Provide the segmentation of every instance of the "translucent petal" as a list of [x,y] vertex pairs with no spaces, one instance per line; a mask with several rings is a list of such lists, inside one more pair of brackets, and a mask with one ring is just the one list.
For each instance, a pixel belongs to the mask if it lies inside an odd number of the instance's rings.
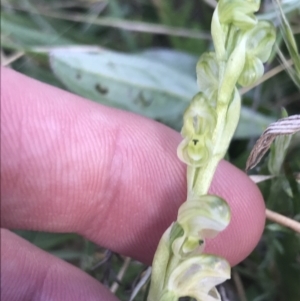
[[203,254],[202,255],[194,256],[187,259],[182,262],[173,270],[168,280],[167,289],[179,297],[189,296],[195,298],[199,301],[205,300],[209,300],[213,301],[220,300],[220,297],[215,288],[215,286],[230,278],[230,265],[225,259],[211,255]]
[[206,196],[196,197],[189,199],[184,203],[179,208],[177,220],[182,226],[185,230],[185,224],[188,230],[195,235],[196,234],[204,230],[208,230],[221,231],[226,228],[230,221],[230,209],[227,203],[221,198],[217,196],[213,195],[204,195]]
[[224,230],[228,225],[230,221],[230,209],[227,203],[219,197],[214,195],[204,195],[206,196],[197,197],[190,199],[183,203],[179,209],[177,221],[181,226],[184,232],[182,236],[174,240],[172,246],[173,251],[176,256],[181,257],[186,256],[189,252],[198,253],[204,249],[204,239],[216,236],[219,232]]
[[197,78],[198,88],[199,86],[201,92],[205,92],[208,89],[216,90],[218,87],[218,77],[219,69],[215,53],[211,52],[207,53],[204,53],[200,58],[198,62],[196,68]]
[[193,98],[189,106],[186,110],[183,117],[184,124],[181,133],[183,137],[190,137],[196,134],[201,134],[213,131],[216,123],[216,114],[214,108],[210,105],[208,100],[203,93],[197,93]]

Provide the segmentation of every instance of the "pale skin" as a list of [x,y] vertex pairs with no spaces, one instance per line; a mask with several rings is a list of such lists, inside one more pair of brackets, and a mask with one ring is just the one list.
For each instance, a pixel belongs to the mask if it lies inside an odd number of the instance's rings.
[[[33,246],[7,229],[22,229],[55,232],[75,232],[106,248],[137,259],[147,264],[151,263],[159,239],[163,232],[176,217],[177,209],[185,199],[186,187],[186,166],[177,159],[176,150],[181,138],[178,133],[154,121],[126,112],[104,106],[29,78],[9,69],[1,69],[1,268],[1,301],[28,300],[118,300],[97,281],[79,269]],[[215,239],[209,241],[206,251],[226,257],[233,266],[244,259],[256,245],[264,227],[265,209],[262,197],[259,191],[246,175],[224,160],[218,167],[210,191],[221,196],[229,202],[232,212],[231,225]]]

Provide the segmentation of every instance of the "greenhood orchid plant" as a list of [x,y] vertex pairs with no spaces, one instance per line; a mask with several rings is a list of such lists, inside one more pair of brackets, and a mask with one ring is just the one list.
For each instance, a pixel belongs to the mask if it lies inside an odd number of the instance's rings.
[[214,237],[228,226],[230,219],[230,209],[225,200],[217,196],[207,194],[218,163],[224,157],[239,120],[241,101],[237,85],[244,86],[252,85],[264,74],[264,64],[270,56],[275,39],[275,30],[271,23],[263,21],[258,21],[254,14],[260,7],[260,0],[220,0],[213,14],[211,29],[215,52],[204,53],[200,58],[196,68],[199,93],[195,95],[184,114],[182,132],[183,139],[178,148],[178,156],[187,166],[187,201],[180,206],[176,221],[164,233],[158,246],[153,263],[151,284],[149,293],[148,301],[175,301],[182,297],[188,296],[200,301],[213,301],[222,300],[215,286],[230,278],[230,265],[225,259],[212,255],[205,254],[205,239]]

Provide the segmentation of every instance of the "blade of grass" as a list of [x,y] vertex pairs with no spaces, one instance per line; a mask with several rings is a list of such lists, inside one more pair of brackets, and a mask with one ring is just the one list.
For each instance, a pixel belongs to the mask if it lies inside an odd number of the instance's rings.
[[[140,22],[136,21],[122,20],[115,18],[102,17],[94,20],[91,24],[109,27],[130,31],[147,33],[152,34],[170,35],[175,36],[189,38],[211,40],[211,35],[207,32],[196,30],[170,26],[160,25],[153,23]],[[72,14],[51,11],[47,10],[39,9],[39,14],[52,18],[72,21],[76,22],[87,23],[90,21],[86,15],[77,13],[77,14],[72,13]],[[13,7],[14,9],[28,12],[28,10],[23,8],[17,7]],[[3,6],[11,8],[11,6],[1,5]]]
[[[111,16],[119,19],[123,19],[123,13],[119,5],[118,1],[114,0],[110,0],[108,3],[108,8],[111,13]],[[132,51],[135,51],[137,48],[136,41],[134,38],[129,32],[125,31],[122,30],[121,33],[122,38],[124,39],[126,43],[128,48]]]
[[[282,9],[285,14],[291,13],[291,12],[295,11],[300,8],[300,4],[299,0],[289,0],[291,1],[287,1],[281,5]],[[274,4],[273,7],[267,7],[266,12],[258,15],[258,20],[267,20],[271,21],[276,19],[277,15],[277,12],[275,8],[274,10]]]
[[152,268],[150,267],[148,267],[145,273],[139,282],[134,288],[129,300],[129,301],[133,301],[136,296],[144,285],[146,284],[149,279],[151,275]]
[[22,6],[30,12],[30,15],[34,18],[32,18],[36,25],[38,25],[40,28],[41,29],[47,33],[58,35],[57,31],[42,17],[41,17],[37,8],[30,3],[30,1],[26,0],[25,1],[23,0],[22,5]]
[[[290,25],[282,9],[281,4],[278,0],[273,0],[273,2],[277,10],[280,20],[280,27],[282,35],[294,65],[294,69],[288,69],[290,75],[292,79],[299,88],[300,88],[300,57],[297,45]],[[281,55],[281,59],[282,59],[284,63],[286,60],[283,55],[279,49],[278,47],[279,52]]]

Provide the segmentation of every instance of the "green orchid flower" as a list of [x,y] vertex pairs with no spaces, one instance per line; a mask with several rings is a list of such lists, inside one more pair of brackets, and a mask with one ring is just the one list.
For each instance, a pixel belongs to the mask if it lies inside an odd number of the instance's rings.
[[177,238],[173,241],[172,248],[175,255],[181,258],[191,254],[198,254],[203,251],[205,244],[205,239],[215,237],[220,232],[224,230],[228,225],[230,221],[230,209],[227,203],[220,197],[213,195],[207,195],[203,196],[193,196],[180,206],[178,213],[177,222],[183,229],[183,235]]
[[162,294],[160,300],[165,301],[176,301],[181,297],[189,296],[200,301],[221,301],[221,298],[215,286],[230,278],[230,264],[224,259],[216,256],[205,254],[195,256],[188,258],[180,263],[173,271],[167,282],[165,291]]

